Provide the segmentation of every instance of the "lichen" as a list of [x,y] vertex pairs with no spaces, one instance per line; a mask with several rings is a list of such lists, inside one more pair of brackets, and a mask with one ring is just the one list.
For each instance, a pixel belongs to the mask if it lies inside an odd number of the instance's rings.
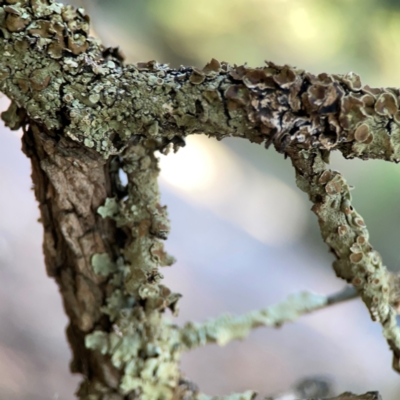
[[314,204],[312,210],[318,217],[321,233],[323,238],[337,258],[333,265],[337,275],[356,287],[371,314],[372,319],[382,323],[383,333],[394,353],[393,367],[400,372],[400,362],[397,351],[400,347],[400,330],[396,323],[397,307],[399,296],[398,286],[393,292],[393,284],[394,278],[384,265],[378,252],[374,250],[369,241],[369,234],[365,222],[352,205],[350,187],[339,172],[327,169],[322,157],[318,151],[311,151],[307,158],[292,155],[292,160],[296,169],[297,183],[298,187],[309,194],[310,199]]
[[[160,205],[157,183],[158,165],[154,152],[184,146],[186,135],[200,133],[219,139],[229,136],[242,137],[268,147],[272,142],[277,150],[290,156],[296,168],[298,186],[309,194],[320,223],[322,235],[338,258],[334,265],[337,274],[357,287],[372,316],[382,322],[385,335],[395,354],[395,367],[399,372],[400,336],[395,324],[394,300],[391,296],[390,277],[377,252],[372,249],[364,221],[352,206],[348,184],[338,172],[326,170],[324,163],[332,150],[338,149],[348,158],[376,158],[400,162],[400,118],[398,89],[375,89],[363,85],[356,74],[337,75],[321,74],[317,76],[289,66],[279,66],[271,62],[262,67],[234,66],[212,59],[203,69],[183,67],[175,69],[155,61],[125,65],[118,49],[105,49],[99,40],[89,37],[89,19],[84,10],[62,5],[52,0],[0,0],[0,90],[13,101],[2,117],[12,130],[31,124],[33,135],[37,138],[44,132],[61,141],[51,149],[62,173],[80,163],[63,153],[69,167],[60,167],[57,151],[65,151],[64,144],[72,142],[92,156],[101,154],[109,179],[122,168],[128,178],[127,187],[110,183],[113,179],[80,187],[76,191],[91,200],[94,190],[104,191],[104,204],[90,204],[87,208],[97,210],[96,217],[79,208],[79,200],[64,199],[68,212],[63,213],[65,228],[62,234],[72,255],[78,259],[79,273],[73,278],[67,268],[59,280],[69,286],[70,315],[76,316],[77,323],[70,328],[69,335],[74,338],[74,328],[85,334],[85,346],[93,352],[84,363],[98,362],[93,371],[103,367],[117,370],[113,380],[105,373],[83,382],[80,391],[84,399],[98,400],[135,391],[145,400],[168,400],[178,396],[180,379],[179,360],[181,351],[211,342],[223,343],[246,336],[252,328],[262,325],[278,325],[325,304],[327,298],[311,296],[295,297],[285,303],[240,317],[225,316],[200,324],[188,324],[181,329],[165,320],[162,315],[169,309],[176,316],[180,296],[161,284],[162,278],[159,268],[170,265],[175,261],[164,249],[163,241],[168,237],[169,225],[166,208]],[[86,224],[91,218],[92,227],[103,224],[115,233],[115,242],[105,245],[92,230],[84,237],[78,217],[68,211],[75,208]],[[45,158],[38,167],[53,178],[50,188],[60,189],[59,183],[49,172],[54,166]],[[226,400],[248,400],[254,397],[254,392],[225,396]],[[47,256],[59,260],[54,241],[48,240]],[[198,399],[220,399],[202,395],[194,393]],[[92,256],[85,262],[83,249]],[[77,347],[84,358],[81,342]],[[87,367],[75,367],[81,372]]]
[[102,217],[103,218],[109,217],[114,218],[116,218],[119,212],[119,207],[118,203],[115,198],[107,198],[105,203],[104,205],[99,207],[97,211]]
[[95,273],[100,275],[107,276],[114,271],[115,271],[116,267],[115,263],[112,260],[109,254],[108,253],[105,253],[101,254],[94,254],[92,257],[92,266]]
[[[178,71],[156,61],[123,66],[121,55],[103,48],[98,40],[89,37],[89,20],[83,10],[61,5],[52,0],[47,2],[23,3],[0,6],[4,19],[1,25],[5,38],[0,45],[0,89],[25,110],[31,119],[45,125],[47,129],[62,129],[67,137],[103,154],[105,158],[122,152],[129,143],[150,139],[161,150],[171,142],[178,147],[186,135],[194,133],[205,133],[220,139],[227,136],[239,136],[258,143],[274,143],[281,152],[290,144],[301,144],[327,150],[339,149],[348,157],[367,157],[400,160],[399,136],[389,135],[399,124],[398,91],[394,89],[372,89],[363,85],[356,74],[337,75],[321,74],[317,76],[289,66],[279,66],[270,62],[264,67],[231,66],[213,59],[202,69],[182,67]],[[370,126],[371,136],[360,142],[360,130],[355,139],[355,133],[361,125]]]
[[139,389],[144,400],[171,399],[179,381],[179,356],[181,349],[177,327],[165,321],[161,314],[168,308],[176,314],[179,294],[173,293],[161,283],[162,276],[158,271],[159,266],[169,265],[174,261],[163,249],[163,245],[158,238],[165,239],[169,230],[166,208],[159,205],[159,196],[156,180],[158,172],[157,161],[152,150],[142,146],[137,146],[126,149],[121,155],[121,166],[127,175],[128,181],[127,190],[129,195],[124,199],[107,198],[104,205],[99,207],[97,211],[103,218],[112,218],[119,228],[129,232],[131,239],[121,251],[121,255],[116,262],[112,261],[108,253],[92,255],[92,264],[96,273],[108,277],[110,291],[101,312],[109,316],[112,323],[112,331],[96,330],[86,336],[85,344],[87,348],[110,356],[112,365],[123,372],[119,389],[125,394]]
[[287,300],[270,307],[257,311],[253,311],[247,314],[240,316],[224,315],[201,324],[187,323],[181,330],[181,340],[187,350],[191,349],[211,343],[216,343],[222,347],[233,340],[240,340],[246,338],[253,329],[262,326],[277,327],[287,322],[296,321],[302,314],[311,312],[327,305],[328,301],[327,297],[306,292],[303,292],[290,296]]

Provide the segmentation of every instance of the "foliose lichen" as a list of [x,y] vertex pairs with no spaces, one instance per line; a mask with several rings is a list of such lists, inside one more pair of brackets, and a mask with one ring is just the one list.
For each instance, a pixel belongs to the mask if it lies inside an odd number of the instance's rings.
[[[400,118],[398,89],[374,89],[364,85],[354,72],[345,75],[325,74],[313,75],[302,70],[269,62],[261,68],[231,65],[212,59],[203,69],[188,67],[174,69],[154,61],[125,65],[118,49],[104,49],[99,40],[89,37],[89,18],[83,9],[64,6],[52,0],[0,0],[0,90],[13,100],[9,110],[1,115],[11,129],[33,123],[58,138],[67,138],[103,156],[106,161],[114,157],[128,177],[127,188],[113,190],[111,195],[97,211],[104,218],[113,221],[121,245],[94,254],[86,266],[107,292],[100,311],[104,321],[96,324],[86,312],[79,318],[78,329],[86,333],[86,348],[108,357],[121,376],[120,381],[108,386],[96,381],[86,399],[98,400],[121,393],[136,392],[143,400],[172,399],[177,392],[181,376],[178,367],[180,351],[210,342],[225,343],[230,340],[244,337],[254,326],[274,324],[292,319],[312,306],[318,308],[322,298],[295,299],[289,308],[281,306],[239,317],[224,317],[198,325],[188,324],[182,330],[162,318],[168,308],[176,315],[180,295],[163,286],[159,267],[172,265],[174,259],[165,252],[163,245],[169,231],[166,208],[160,205],[157,183],[158,167],[154,152],[184,146],[187,134],[202,133],[220,139],[229,136],[242,137],[268,147],[272,142],[278,151],[290,155],[296,167],[298,186],[309,193],[320,222],[322,235],[338,258],[334,265],[337,274],[358,288],[373,317],[381,321],[385,335],[395,354],[395,368],[399,370],[400,336],[396,327],[388,273],[379,256],[370,244],[364,221],[353,209],[348,185],[340,174],[326,169],[324,163],[331,150],[338,149],[348,158],[378,158],[398,162],[400,158]],[[230,400],[248,400],[254,397],[254,391],[225,397]],[[77,290],[84,294],[88,284],[82,275],[77,282]],[[195,392],[198,399],[209,399]]]

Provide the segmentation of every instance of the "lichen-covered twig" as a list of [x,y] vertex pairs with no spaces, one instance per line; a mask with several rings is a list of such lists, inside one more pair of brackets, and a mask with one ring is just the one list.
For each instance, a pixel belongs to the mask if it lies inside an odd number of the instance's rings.
[[270,62],[262,68],[235,67],[213,60],[202,69],[187,67],[175,70],[153,61],[124,66],[117,50],[103,48],[99,41],[89,37],[89,20],[82,9],[74,10],[50,0],[0,1],[0,27],[3,37],[0,46],[0,89],[14,101],[13,109],[6,118],[10,126],[17,127],[24,114],[49,130],[62,130],[63,135],[101,153],[106,157],[120,152],[128,144],[146,138],[157,142],[159,147],[164,147],[171,143],[176,146],[182,145],[184,136],[194,133],[203,133],[220,139],[226,136],[239,136],[258,143],[274,143],[282,153],[289,146],[318,148],[322,150],[340,149],[346,157],[377,158],[395,161],[400,160],[400,140],[398,100],[399,89],[375,89],[362,85],[358,76],[352,73],[346,75],[322,74],[317,76],[289,66],[278,66]]
[[[346,187],[337,173],[324,172],[318,153],[338,149],[347,157],[377,158],[398,162],[400,158],[399,89],[375,89],[361,85],[358,75],[314,75],[295,68],[268,63],[260,68],[237,67],[213,60],[201,69],[186,67],[175,70],[154,61],[125,66],[118,49],[104,48],[98,40],[89,37],[89,19],[82,10],[59,4],[52,0],[0,0],[0,90],[12,100],[11,108],[1,116],[11,129],[24,128],[23,146],[32,163],[32,177],[44,227],[44,253],[48,274],[57,281],[70,322],[67,332],[73,353],[72,369],[85,377],[77,393],[81,400],[130,400],[139,397],[143,400],[196,398],[197,390],[182,378],[179,368],[179,355],[182,347],[180,330],[162,319],[165,309],[177,312],[179,295],[162,285],[159,267],[170,265],[174,259],[164,251],[162,242],[170,231],[166,208],[160,205],[157,183],[158,163],[155,152],[183,146],[187,134],[202,133],[219,139],[229,136],[243,137],[255,143],[274,144],[277,150],[291,157],[297,171],[299,186],[309,193],[319,217],[324,238],[339,257],[335,267],[338,275],[357,286],[368,307],[383,322],[385,334],[395,354],[395,366],[398,370],[399,342],[390,301],[390,279],[375,253],[369,248],[368,237],[359,217],[349,206]],[[128,175],[128,184],[124,187],[118,178],[120,169]]]
[[333,265],[337,275],[355,286],[369,310],[373,319],[380,321],[383,328],[383,333],[393,352],[393,368],[400,372],[400,329],[397,325],[396,318],[399,299],[399,286],[398,277],[390,273],[383,264],[380,255],[369,243],[369,234],[364,220],[356,211],[351,202],[350,189],[342,175],[336,171],[329,170],[326,166],[326,158],[318,151],[308,151],[304,150],[299,152],[291,152],[290,156],[295,167],[298,187],[309,194],[310,199],[314,204],[312,209],[317,216],[323,239],[329,246],[337,259]]
[[182,344],[188,350],[211,343],[216,343],[221,346],[225,345],[231,341],[243,339],[248,336],[252,329],[263,326],[274,327],[279,327],[288,322],[293,322],[303,315],[307,314],[325,307],[357,297],[357,293],[353,287],[350,286],[339,292],[329,296],[319,295],[307,292],[303,292],[289,296],[286,300],[277,304],[261,310],[251,312],[240,316],[229,315],[223,315],[215,319],[209,320],[202,324],[188,323],[180,330]]

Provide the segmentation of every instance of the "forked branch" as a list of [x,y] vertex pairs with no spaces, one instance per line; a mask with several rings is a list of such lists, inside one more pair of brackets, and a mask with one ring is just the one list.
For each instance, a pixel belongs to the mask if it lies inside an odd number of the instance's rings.
[[[337,274],[356,286],[371,313],[379,318],[394,355],[394,368],[399,370],[400,341],[390,294],[390,276],[369,244],[365,226],[350,204],[348,188],[339,174],[325,170],[324,161],[331,150],[339,149],[345,157],[378,158],[396,162],[400,160],[399,89],[375,89],[361,85],[358,75],[314,75],[295,68],[268,63],[260,68],[237,67],[213,60],[202,69],[187,67],[175,70],[153,61],[125,66],[118,49],[107,49],[97,40],[89,37],[89,19],[82,10],[59,4],[52,0],[0,0],[0,90],[12,100],[11,108],[1,116],[11,129],[24,128],[23,149],[32,161],[32,177],[44,227],[44,252],[47,271],[58,282],[70,323],[67,333],[74,356],[70,369],[85,376],[77,393],[80,399],[95,400],[202,398],[196,388],[182,378],[179,368],[180,352],[201,342],[189,327],[184,328],[184,342],[179,328],[164,321],[162,317],[167,308],[176,314],[179,295],[162,285],[159,267],[173,264],[173,258],[165,252],[162,243],[170,232],[166,209],[160,205],[157,182],[158,160],[153,153],[183,146],[186,135],[200,133],[221,139],[227,136],[241,137],[268,146],[272,143],[276,149],[291,158],[296,169],[299,186],[309,194],[319,219],[323,236],[338,257],[335,267]],[[252,313],[244,319],[246,328],[241,329],[243,319],[218,320],[203,326],[207,333],[216,325],[221,333],[210,337],[220,342],[243,335],[245,331],[259,324],[277,323],[270,311]],[[128,175],[128,185],[122,186],[118,174],[121,169]],[[251,399],[255,393],[247,392],[226,399]],[[298,304],[297,314],[324,302],[317,305]],[[377,394],[366,394],[358,400],[377,399]],[[281,314],[281,321],[292,319],[291,314]],[[353,399],[349,394],[340,399]]]

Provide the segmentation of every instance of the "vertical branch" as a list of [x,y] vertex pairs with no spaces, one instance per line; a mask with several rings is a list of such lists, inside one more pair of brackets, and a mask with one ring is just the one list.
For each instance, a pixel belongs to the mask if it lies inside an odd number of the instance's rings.
[[65,309],[70,321],[67,331],[67,335],[73,354],[70,371],[83,374],[88,385],[114,388],[118,387],[120,372],[113,366],[108,358],[100,353],[89,351],[84,345],[85,336],[99,325],[109,329],[111,323],[100,311],[106,296],[105,289],[105,277],[94,273],[91,263],[93,253],[106,254],[112,259],[117,251],[115,224],[109,220],[104,220],[96,213],[97,209],[114,190],[114,184],[110,170],[110,163],[97,154],[36,125],[32,124],[23,137],[23,149],[32,162],[32,179],[41,214],[41,219],[44,229],[44,240],[43,247],[48,275],[54,278],[59,286]]
[[318,216],[318,220],[323,240],[327,243],[337,260],[333,264],[334,270],[338,276],[355,286],[371,314],[372,318],[379,321],[382,325],[384,335],[393,352],[393,368],[400,373],[400,330],[397,326],[395,308],[399,302],[398,281],[385,267],[379,254],[372,246],[369,241],[369,233],[363,219],[351,204],[350,188],[340,173],[326,168],[326,155],[318,151],[288,151],[296,171],[296,181],[299,188],[309,194],[309,198],[313,203],[312,211]]
[[163,321],[162,315],[166,308],[176,311],[176,303],[180,296],[161,284],[162,276],[157,267],[171,265],[174,259],[165,252],[161,240],[166,239],[169,229],[166,208],[159,205],[159,194],[157,182],[158,171],[157,160],[154,156],[155,143],[150,141],[145,145],[129,146],[121,157],[121,167],[128,177],[127,196],[120,199],[108,199],[103,207],[99,207],[99,213],[115,220],[117,227],[124,233],[124,246],[113,266],[107,270],[108,285],[106,303],[102,310],[112,321],[112,330],[99,328],[86,337],[86,346],[91,349],[110,356],[113,366],[122,372],[120,391],[125,394],[141,389],[143,399],[171,398],[179,386],[180,375],[179,368],[180,339],[175,327]]

